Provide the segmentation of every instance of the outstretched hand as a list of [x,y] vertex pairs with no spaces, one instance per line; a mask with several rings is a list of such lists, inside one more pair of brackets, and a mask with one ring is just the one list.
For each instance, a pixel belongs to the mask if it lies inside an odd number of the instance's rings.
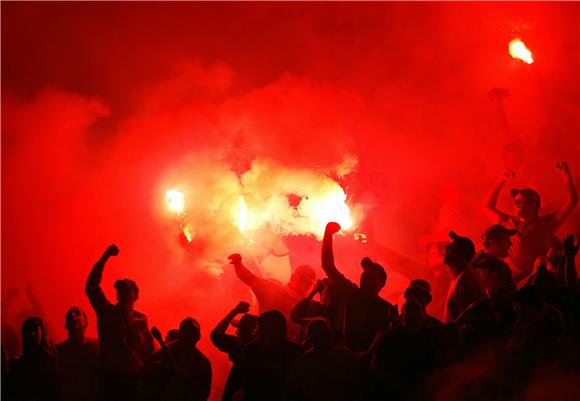
[[241,255],[237,253],[233,254],[232,254],[227,258],[229,259],[231,264],[237,264],[241,263],[242,259]]
[[119,254],[119,249],[115,244],[111,244],[105,251],[103,255],[103,256],[107,257],[116,256]]
[[580,247],[580,239],[579,239],[575,241],[575,236],[572,234],[570,234],[565,237],[563,242],[565,253],[567,257],[575,257]]
[[329,234],[332,235],[338,232],[341,228],[341,227],[338,223],[334,222],[330,222],[326,225],[325,234]]
[[234,311],[238,314],[243,314],[248,313],[250,309],[250,305],[248,302],[242,301],[238,303],[234,309]]

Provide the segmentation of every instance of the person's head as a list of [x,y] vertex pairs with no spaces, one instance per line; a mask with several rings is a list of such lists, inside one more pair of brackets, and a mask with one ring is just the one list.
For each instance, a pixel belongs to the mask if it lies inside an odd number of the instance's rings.
[[181,342],[194,346],[197,344],[201,337],[201,332],[199,323],[195,319],[188,317],[181,321],[179,328],[179,332],[178,337]]
[[258,319],[257,328],[259,337],[267,346],[280,342],[285,339],[287,332],[287,324],[286,319],[280,311],[276,310],[271,310],[261,314]]
[[403,326],[411,329],[415,329],[420,326],[423,315],[423,308],[421,304],[417,300],[413,299],[407,299],[403,304],[401,308],[401,318]]
[[500,290],[509,288],[510,292],[514,287],[511,270],[509,268],[505,263],[498,259],[490,258],[475,266],[478,273],[479,273],[480,281],[485,292],[489,295],[495,294]]
[[370,258],[366,257],[361,260],[361,266],[363,270],[360,277],[359,285],[361,290],[367,294],[378,295],[381,290],[385,285],[387,280],[387,275],[384,268],[380,264],[373,262]]
[[405,300],[413,299],[419,302],[424,310],[427,306],[432,300],[431,289],[431,285],[426,280],[420,279],[416,279],[411,281],[407,289],[405,290],[404,295]]
[[512,243],[510,238],[518,232],[515,230],[510,230],[499,224],[495,224],[487,228],[483,235],[482,234],[483,243],[486,253],[496,258],[503,259],[507,257]]
[[515,212],[516,216],[526,218],[534,218],[538,216],[541,204],[541,199],[539,193],[533,189],[529,188],[525,188],[523,189],[511,189],[510,194],[514,200],[514,204]]
[[475,247],[473,243],[469,238],[460,236],[453,231],[449,231],[449,236],[452,241],[445,247],[444,260],[445,264],[457,270],[462,271],[465,269],[475,254]]
[[121,280],[117,280],[114,285],[115,290],[116,288],[117,303],[123,307],[127,308],[132,309],[139,295],[139,290],[136,284],[133,280],[126,278]]
[[244,314],[240,319],[237,325],[237,334],[240,339],[242,343],[246,343],[250,341],[254,337],[256,330],[258,321],[258,317],[254,315],[250,314]]
[[177,329],[169,329],[164,340],[165,344],[167,344],[176,340],[179,338],[179,330]]
[[312,320],[307,324],[306,330],[307,342],[312,345],[313,349],[319,351],[323,351],[327,350],[332,346],[333,340],[333,329],[331,324],[328,319],[320,317]]
[[65,316],[65,326],[68,332],[69,338],[74,337],[80,337],[84,336],[86,329],[88,325],[88,321],[86,313],[79,307],[73,305],[67,312]]
[[38,317],[28,317],[23,323],[21,329],[21,333],[23,346],[24,350],[41,347],[44,341],[44,325],[42,320]]
[[302,265],[297,267],[293,273],[288,284],[288,286],[300,294],[305,294],[309,291],[313,284],[316,279],[316,274],[314,270],[311,266],[307,265]]

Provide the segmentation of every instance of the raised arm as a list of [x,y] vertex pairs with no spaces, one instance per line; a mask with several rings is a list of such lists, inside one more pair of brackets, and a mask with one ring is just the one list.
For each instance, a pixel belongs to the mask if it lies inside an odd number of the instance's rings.
[[237,304],[237,306],[230,311],[216,326],[212,331],[210,337],[213,344],[217,347],[221,349],[220,347],[222,336],[226,333],[227,329],[232,321],[237,315],[242,314],[248,313],[250,308],[250,304],[246,302],[242,301]]
[[568,195],[568,202],[557,213],[557,218],[560,223],[564,221],[568,217],[578,204],[578,195],[574,181],[572,176],[567,162],[563,161],[556,164],[556,168],[562,173],[564,181]]
[[328,284],[328,279],[326,278],[322,280],[317,280],[316,284],[307,296],[296,303],[293,307],[290,314],[291,320],[295,323],[300,325],[305,324],[303,318],[310,317],[309,312],[312,300],[316,294],[321,293]]
[[497,208],[497,201],[500,193],[507,181],[511,179],[515,176],[514,172],[510,170],[506,170],[492,188],[487,198],[485,206],[486,210],[497,217],[500,221],[504,221],[508,219],[510,215],[502,211]]
[[331,222],[326,225],[324,236],[322,243],[322,267],[328,278],[332,281],[336,279],[340,274],[334,263],[333,246],[333,235],[341,229],[340,225],[335,222]]
[[97,311],[101,310],[111,304],[106,297],[101,287],[102,275],[106,263],[111,256],[116,256],[119,254],[119,250],[117,246],[113,244],[108,247],[100,258],[93,267],[88,277],[85,288],[85,292],[94,310]]
[[580,240],[576,240],[576,243],[574,243],[574,235],[570,234],[565,237],[564,242],[564,248],[566,256],[565,273],[565,279],[566,287],[575,288],[577,284],[577,276],[575,264],[575,259],[577,254],[580,247]]
[[247,285],[252,288],[258,284],[262,279],[256,275],[245,266],[242,262],[242,258],[240,254],[231,254],[228,258],[234,267],[236,275],[239,279]]

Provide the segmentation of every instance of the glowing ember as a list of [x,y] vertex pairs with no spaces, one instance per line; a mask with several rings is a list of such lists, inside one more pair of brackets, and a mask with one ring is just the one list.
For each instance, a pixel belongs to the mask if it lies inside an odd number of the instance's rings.
[[245,199],[243,195],[239,196],[238,204],[238,208],[236,216],[236,225],[240,231],[241,232],[243,233],[246,229],[247,225],[247,209]]
[[182,230],[185,237],[188,242],[191,242],[193,238],[193,229],[191,225],[192,224],[187,223],[183,228]]
[[509,42],[509,53],[513,58],[521,60],[528,64],[532,64],[534,60],[533,60],[531,51],[528,49],[521,39],[516,38]]
[[354,236],[355,241],[357,241],[363,244],[369,243],[368,242],[368,237],[366,234],[362,233],[355,233]]
[[168,190],[166,193],[166,199],[168,203],[168,207],[170,211],[179,214],[183,213],[185,206],[185,199],[183,193],[175,190]]

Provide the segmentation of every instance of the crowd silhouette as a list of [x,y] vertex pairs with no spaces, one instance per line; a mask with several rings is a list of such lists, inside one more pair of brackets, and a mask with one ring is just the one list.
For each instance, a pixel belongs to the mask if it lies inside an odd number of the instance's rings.
[[[412,278],[404,293],[404,303],[398,307],[379,296],[388,282],[385,268],[369,257],[362,258],[358,285],[341,273],[334,258],[333,237],[342,228],[335,222],[327,223],[321,247],[321,266],[325,276],[318,279],[311,266],[298,266],[286,285],[262,278],[244,265],[241,254],[228,256],[237,277],[251,289],[257,299],[259,315],[249,314],[251,304],[242,301],[235,305],[211,331],[210,341],[233,362],[220,399],[225,401],[392,400],[515,400],[534,399],[529,390],[544,382],[546,388],[533,390],[544,399],[580,399],[580,288],[574,262],[580,246],[577,236],[568,235],[560,241],[554,234],[576,206],[579,198],[566,162],[556,164],[563,174],[569,197],[565,207],[554,213],[540,215],[540,195],[531,188],[513,189],[514,215],[496,209],[497,196],[514,172],[506,172],[492,190],[486,206],[499,220],[482,232],[483,247],[479,252],[471,239],[450,230],[448,242],[437,245],[442,252],[445,272],[438,265],[431,276]],[[43,319],[30,315],[21,326],[22,351],[17,358],[2,345],[2,398],[8,400],[208,400],[211,391],[212,371],[210,360],[197,348],[201,335],[200,323],[192,317],[183,318],[178,329],[169,331],[164,339],[156,327],[150,329],[147,316],[135,309],[140,289],[131,278],[115,281],[116,303],[109,301],[100,286],[107,261],[120,253],[116,245],[109,246],[89,272],[84,292],[97,316],[98,341],[86,337],[87,313],[75,305],[64,316],[68,339],[55,346],[47,339]],[[227,333],[231,325],[236,328],[235,335]]]

